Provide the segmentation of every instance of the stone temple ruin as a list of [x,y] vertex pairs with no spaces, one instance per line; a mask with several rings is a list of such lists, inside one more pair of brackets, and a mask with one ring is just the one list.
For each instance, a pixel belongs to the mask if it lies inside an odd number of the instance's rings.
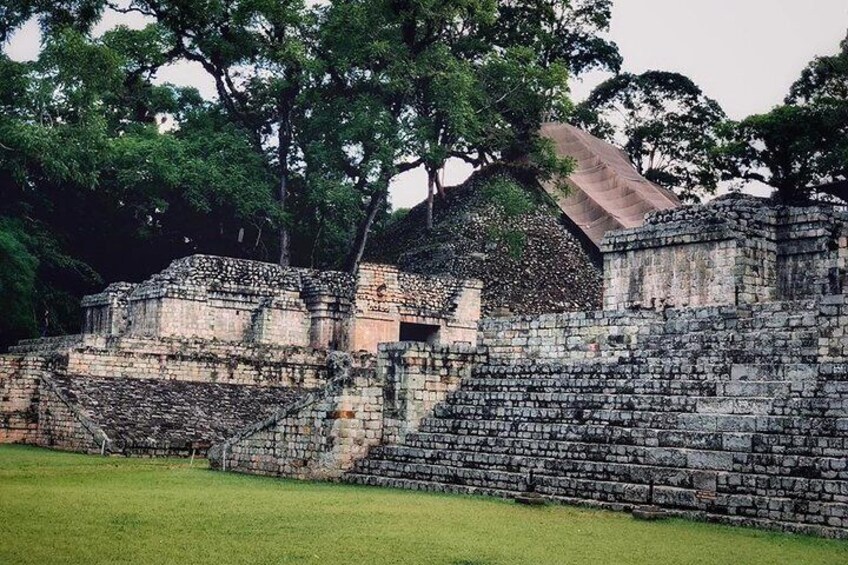
[[355,278],[207,257],[187,258],[140,286],[116,286],[87,300],[86,333],[82,336],[24,342],[0,359],[0,439],[101,453],[183,453],[205,449],[215,469],[275,476],[342,480],[361,484],[513,497],[531,489],[550,500],[623,510],[651,504],[677,516],[848,538],[848,264],[848,217],[828,207],[788,208],[750,197],[727,196],[710,203],[649,213],[642,226],[611,233],[603,241],[605,289],[603,311],[479,320],[479,284],[404,274],[387,267],[366,265]]
[[479,282],[407,274],[387,265],[363,265],[356,276],[344,273],[282,268],[272,264],[207,256],[194,256],[179,260],[142,284],[113,283],[103,293],[83,298],[84,318],[82,335],[24,341],[0,358],[0,441],[13,441],[63,449],[132,455],[184,455],[200,452],[309,390],[324,388],[336,373],[336,358],[358,367],[373,367],[378,343],[414,340],[430,344],[476,344],[480,305]]

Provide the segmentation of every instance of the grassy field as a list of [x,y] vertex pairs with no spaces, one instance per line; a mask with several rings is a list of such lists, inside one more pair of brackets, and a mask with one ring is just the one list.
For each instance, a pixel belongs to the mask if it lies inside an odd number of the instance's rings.
[[208,471],[203,462],[191,466],[184,460],[138,460],[93,457],[0,445],[0,564],[49,563],[195,563],[228,565],[238,563],[318,563],[370,565],[395,563],[471,565],[476,564],[735,564],[848,564],[848,543],[679,521],[643,523],[621,514],[562,507],[527,508],[495,500],[257,478]]

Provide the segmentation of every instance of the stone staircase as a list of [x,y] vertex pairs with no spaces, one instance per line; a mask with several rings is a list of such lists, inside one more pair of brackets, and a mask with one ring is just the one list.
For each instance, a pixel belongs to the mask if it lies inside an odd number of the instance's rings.
[[[786,524],[800,522],[819,528],[848,526],[848,464],[845,459],[848,404],[816,394],[822,385],[807,365],[738,365],[693,363],[686,359],[637,359],[548,363],[487,364],[480,367],[401,444],[377,447],[347,475],[348,482],[420,490],[513,497],[527,490],[531,474],[536,492],[553,500],[623,509],[652,503],[682,515],[751,524]],[[848,382],[841,381],[843,392],[848,389]]]
[[42,376],[43,386],[38,411],[41,423],[36,444],[48,447],[134,456],[188,456],[196,453],[202,456],[213,443],[221,441],[252,421],[271,413],[304,393],[302,389],[163,380],[123,378],[103,378],[75,375],[56,374]]

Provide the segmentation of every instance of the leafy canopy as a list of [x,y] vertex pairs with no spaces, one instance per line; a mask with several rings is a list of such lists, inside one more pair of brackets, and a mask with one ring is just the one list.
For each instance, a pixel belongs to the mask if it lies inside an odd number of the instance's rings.
[[737,123],[729,123],[724,126],[724,142],[720,156],[725,178],[760,181],[776,189],[776,197],[785,202],[802,203],[813,197],[816,186],[848,179],[848,37],[835,55],[817,58],[811,62],[791,88],[784,104],[765,114],[751,116]]
[[623,148],[637,168],[647,179],[673,190],[685,201],[697,201],[702,197],[715,192],[720,176],[714,160],[720,126],[726,118],[719,104],[705,95],[691,79],[677,73],[658,71],[650,71],[639,75],[622,73],[600,84],[576,110],[576,123],[586,130]]

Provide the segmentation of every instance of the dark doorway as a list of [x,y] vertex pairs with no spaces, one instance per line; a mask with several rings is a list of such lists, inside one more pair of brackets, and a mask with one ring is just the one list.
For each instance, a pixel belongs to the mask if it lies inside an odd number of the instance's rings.
[[400,322],[400,341],[405,342],[422,342],[434,344],[438,342],[439,326],[422,324]]

